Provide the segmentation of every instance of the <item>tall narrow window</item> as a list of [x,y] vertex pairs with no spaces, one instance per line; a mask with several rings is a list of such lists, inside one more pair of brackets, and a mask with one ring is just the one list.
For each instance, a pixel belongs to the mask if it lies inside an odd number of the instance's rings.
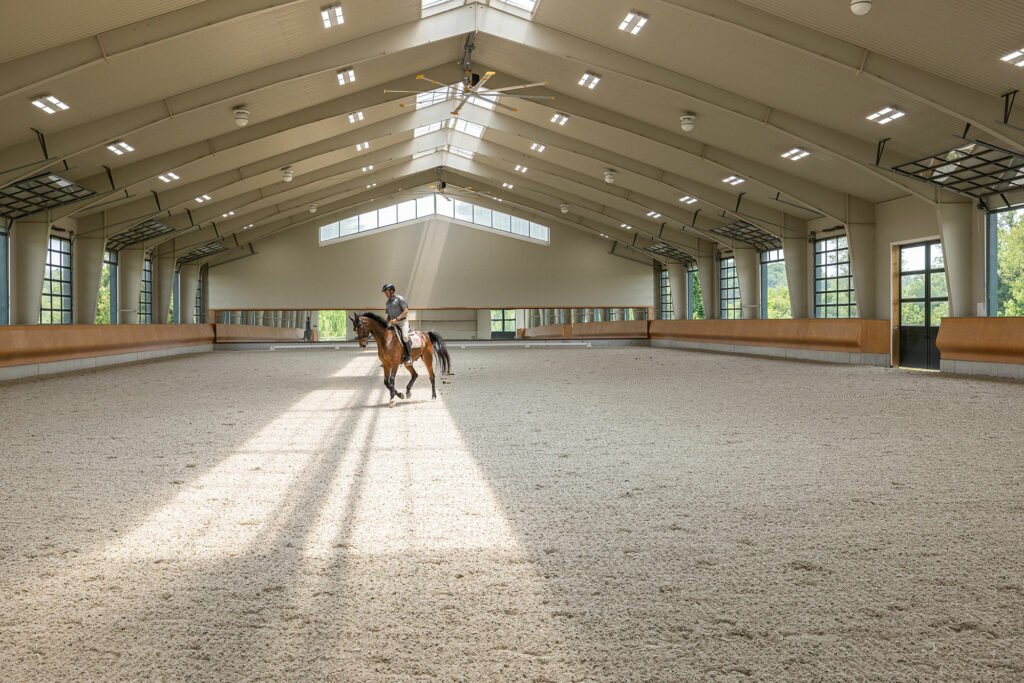
[[70,239],[51,236],[48,244],[46,268],[45,267],[39,319],[40,324],[72,324],[72,243]]
[[147,257],[144,261],[143,275],[141,283],[138,306],[138,324],[147,324],[152,323],[153,297],[152,286],[152,260]]
[[674,308],[670,282],[667,269],[663,268],[660,272],[660,311],[662,320],[670,320],[674,319]]
[[788,284],[783,249],[761,252],[760,256],[761,270],[761,319],[787,319],[792,318]]
[[117,270],[118,256],[117,252],[105,251],[104,256],[97,302],[95,324],[117,324]]
[[516,313],[515,309],[491,309],[491,339],[514,339],[516,332]]
[[858,316],[852,275],[847,236],[815,240],[815,318],[854,318]]
[[0,325],[9,325],[9,230],[6,219],[0,217]]
[[741,317],[739,290],[734,257],[730,257],[720,260],[720,282],[721,302],[720,311],[722,319],[737,319]]
[[1024,317],[1024,207],[1016,207],[1015,209],[989,214],[988,249],[988,312],[989,316],[1012,317]]
[[203,318],[202,307],[203,271],[200,270],[197,282],[196,294],[193,313],[193,323],[203,323]]
[[696,320],[701,320],[705,319],[705,311],[698,270],[696,267],[690,267],[687,272],[688,279],[687,310],[687,319]]
[[172,290],[172,295],[170,313],[169,323],[181,324],[181,309],[183,308],[180,304],[180,271],[176,268],[173,275]]

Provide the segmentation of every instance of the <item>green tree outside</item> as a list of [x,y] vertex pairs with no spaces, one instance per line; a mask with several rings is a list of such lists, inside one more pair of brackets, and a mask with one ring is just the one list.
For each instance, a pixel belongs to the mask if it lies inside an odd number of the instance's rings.
[[701,320],[705,319],[705,315],[701,288],[697,270],[691,272],[693,299],[693,320]]
[[792,312],[785,267],[785,263],[769,263],[767,267],[767,319],[787,319],[792,318]]
[[997,315],[1001,317],[1024,317],[1024,211],[1010,211],[998,214],[997,229],[997,252],[998,300]]
[[100,285],[95,322],[97,324],[110,324],[110,265],[105,263],[103,266]]
[[322,341],[342,341],[346,339],[347,335],[347,312],[344,310],[321,310],[319,313],[319,339]]

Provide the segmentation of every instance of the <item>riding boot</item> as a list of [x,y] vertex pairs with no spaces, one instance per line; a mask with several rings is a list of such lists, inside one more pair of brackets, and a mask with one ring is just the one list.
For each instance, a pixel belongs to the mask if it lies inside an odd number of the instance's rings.
[[409,341],[405,337],[402,332],[400,327],[395,326],[395,331],[403,348],[403,356],[401,362],[403,364],[409,361],[411,357],[411,353]]

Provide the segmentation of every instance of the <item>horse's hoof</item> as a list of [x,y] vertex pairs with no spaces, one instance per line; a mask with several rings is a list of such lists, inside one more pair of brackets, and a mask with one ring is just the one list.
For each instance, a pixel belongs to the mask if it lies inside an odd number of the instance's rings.
[[405,397],[405,395],[404,394],[399,392],[400,393],[396,393],[397,398],[400,399],[404,399]]
[[396,403],[395,399],[391,399],[389,403],[389,407],[393,407],[397,404]]

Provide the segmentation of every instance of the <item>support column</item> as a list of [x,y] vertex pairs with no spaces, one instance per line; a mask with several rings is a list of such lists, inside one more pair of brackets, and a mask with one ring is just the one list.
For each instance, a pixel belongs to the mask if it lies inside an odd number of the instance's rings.
[[687,291],[686,286],[687,268],[685,264],[673,263],[666,266],[669,282],[670,291],[673,304],[673,315],[674,319],[679,320],[686,319],[686,314],[687,302],[686,295]]
[[85,236],[75,239],[74,246],[73,272],[75,307],[74,320],[76,324],[95,324],[100,284],[102,277],[105,241],[102,237]]
[[479,340],[489,340],[491,337],[491,322],[490,309],[477,309],[476,314],[476,338]]
[[144,250],[137,248],[125,248],[120,251],[118,255],[118,324],[138,324],[138,307],[144,264]]
[[[979,315],[978,308],[972,300],[971,275],[972,253],[973,205],[968,203],[940,204],[937,208],[944,259],[949,298],[950,317],[975,317]],[[984,311],[984,301],[979,306]]]
[[166,324],[170,313],[171,293],[173,288],[175,263],[173,249],[166,249],[152,255],[154,267],[153,323],[160,324]]
[[705,319],[720,319],[720,307],[718,303],[720,294],[718,290],[719,273],[718,268],[719,264],[715,257],[715,246],[709,242],[701,241],[700,248],[697,258],[698,270],[698,275],[701,287]]
[[863,200],[848,197],[847,209],[848,219],[846,227],[858,313],[858,317],[866,319],[878,319],[876,268],[874,207]]
[[760,317],[760,279],[758,270],[759,266],[758,251],[748,248],[735,248],[734,254],[740,298],[742,319],[756,319]]
[[10,231],[10,324],[15,325],[38,325],[41,302],[43,277],[45,272],[49,231],[48,223],[16,220]]
[[180,267],[179,272],[179,292],[181,299],[178,305],[180,306],[180,322],[184,324],[190,324],[194,323],[194,307],[198,283],[199,271],[199,265],[185,264]]
[[783,241],[784,255],[792,317],[796,319],[812,317],[812,309],[810,308],[809,289],[808,260],[808,243],[806,237],[785,237]]

